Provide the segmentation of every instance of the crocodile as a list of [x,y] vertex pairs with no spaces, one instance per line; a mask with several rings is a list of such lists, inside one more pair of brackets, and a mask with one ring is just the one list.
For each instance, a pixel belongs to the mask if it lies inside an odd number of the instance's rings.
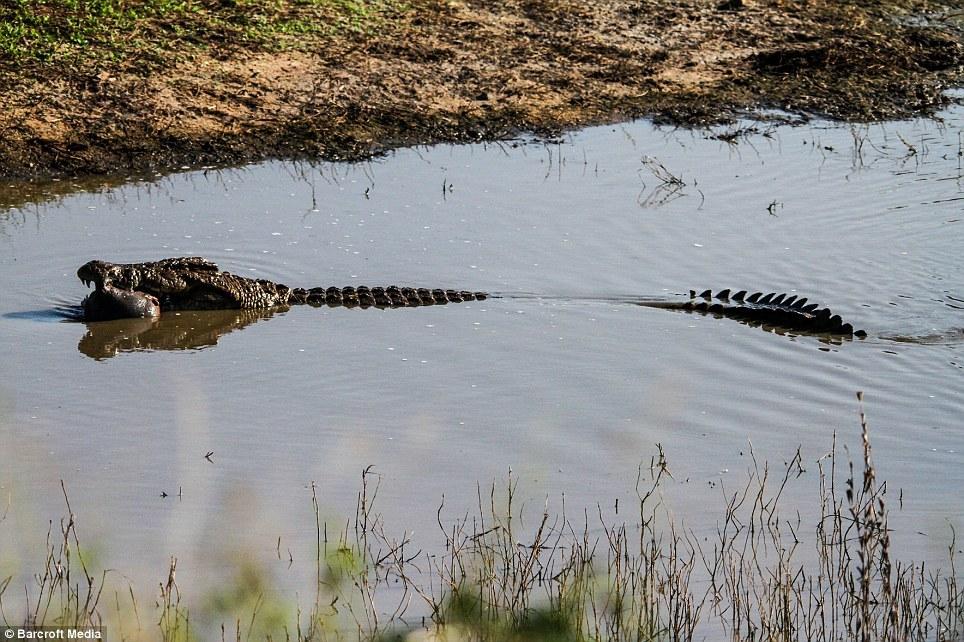
[[[117,264],[99,260],[90,261],[78,269],[77,276],[87,285],[96,288],[82,303],[84,320],[95,321],[123,318],[157,318],[163,311],[234,309],[246,310],[280,308],[296,305],[394,308],[438,305],[506,296],[477,291],[389,286],[385,287],[350,286],[338,287],[292,288],[269,280],[244,277],[220,270],[216,264],[201,257],[176,257],[153,262]],[[691,291],[681,300],[662,298],[632,300],[636,305],[712,315],[737,320],[744,323],[802,333],[863,338],[866,334],[827,309],[796,295],[724,290]]]

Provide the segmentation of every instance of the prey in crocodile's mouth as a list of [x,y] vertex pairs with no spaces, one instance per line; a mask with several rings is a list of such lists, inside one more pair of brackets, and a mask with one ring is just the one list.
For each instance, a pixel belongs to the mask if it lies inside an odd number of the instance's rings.
[[159,301],[155,296],[135,290],[127,290],[115,287],[109,284],[103,284],[92,291],[83,301],[84,321],[99,321],[123,318],[159,318],[161,311],[161,306]]
[[161,306],[157,297],[130,287],[118,287],[112,283],[110,265],[100,261],[91,261],[79,268],[76,276],[88,287],[94,286],[94,290],[82,301],[83,316],[86,321],[98,321],[122,318],[156,318],[160,316]]

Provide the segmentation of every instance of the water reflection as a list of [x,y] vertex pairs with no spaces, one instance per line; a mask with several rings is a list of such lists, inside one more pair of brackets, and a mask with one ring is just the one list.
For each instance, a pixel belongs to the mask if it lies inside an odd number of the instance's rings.
[[941,345],[954,346],[964,344],[964,327],[960,328],[953,328],[943,331],[936,331],[932,333],[915,335],[892,335],[882,336],[883,339],[899,343],[908,343],[926,345]]
[[197,350],[216,345],[221,336],[259,321],[287,311],[288,307],[271,309],[249,310],[226,310],[168,313],[157,319],[125,319],[87,323],[87,331],[78,344],[78,351],[96,360],[104,360],[125,352],[164,350]]

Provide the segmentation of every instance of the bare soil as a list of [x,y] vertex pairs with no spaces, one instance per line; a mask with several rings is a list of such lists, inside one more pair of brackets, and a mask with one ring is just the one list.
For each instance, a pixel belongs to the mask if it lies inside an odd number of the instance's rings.
[[945,103],[944,88],[961,85],[964,74],[964,32],[957,2],[843,2],[835,0],[511,0],[418,1],[370,33],[310,35],[296,47],[245,46],[226,41],[170,50],[166,56],[132,57],[76,65],[0,60],[0,177],[17,178],[129,172],[285,157],[357,159],[405,144],[504,138],[524,131],[549,134],[577,126],[648,116],[662,122],[694,127],[718,123],[757,107],[776,107],[798,118],[820,117],[864,121],[930,113]]

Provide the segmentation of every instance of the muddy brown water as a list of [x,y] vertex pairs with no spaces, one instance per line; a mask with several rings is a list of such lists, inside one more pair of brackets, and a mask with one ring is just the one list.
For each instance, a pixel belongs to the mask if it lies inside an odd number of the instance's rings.
[[[961,157],[964,108],[943,113],[943,122],[913,121],[855,127],[824,124],[759,130],[728,143],[699,132],[658,129],[645,122],[589,129],[555,142],[406,149],[371,163],[348,165],[274,162],[234,169],[200,169],[14,207],[0,214],[0,430],[2,503],[0,576],[35,572],[48,522],[65,514],[59,484],[64,479],[85,538],[103,561],[149,589],[164,577],[168,556],[176,555],[182,590],[228,572],[240,550],[259,559],[296,590],[314,569],[310,483],[316,482],[324,516],[335,524],[352,515],[362,469],[370,465],[382,476],[378,502],[390,532],[414,531],[421,548],[440,548],[436,512],[444,494],[447,519],[463,515],[475,502],[477,487],[514,473],[524,499],[540,509],[546,497],[577,514],[600,503],[611,516],[616,497],[631,498],[637,472],[663,444],[674,478],[666,497],[676,514],[713,528],[724,488],[743,483],[751,453],[778,466],[800,447],[808,472],[785,496],[788,513],[816,511],[816,462],[836,442],[859,453],[858,390],[864,391],[879,477],[889,481],[898,556],[941,562],[952,526],[964,531],[964,178]],[[63,318],[87,291],[73,273],[86,260],[134,261],[200,254],[234,272],[301,286],[393,283],[492,291],[505,298],[414,310],[299,308],[262,314],[202,313],[166,318],[161,326],[129,321],[88,327]],[[773,333],[726,320],[632,306],[632,298],[682,292],[692,287],[795,292],[825,304],[869,333],[868,339],[835,343]]]

